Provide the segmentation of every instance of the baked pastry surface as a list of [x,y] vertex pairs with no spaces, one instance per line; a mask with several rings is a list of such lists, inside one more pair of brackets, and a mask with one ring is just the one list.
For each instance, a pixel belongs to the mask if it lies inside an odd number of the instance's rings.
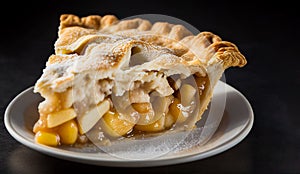
[[235,44],[223,40],[218,36],[210,32],[204,32],[194,35],[183,26],[162,22],[151,23],[147,20],[138,18],[126,20],[120,20],[112,15],[101,16],[93,15],[81,18],[71,14],[65,14],[60,17],[58,37],[55,43],[55,53],[49,57],[42,75],[37,81],[34,87],[34,92],[40,93],[45,99],[38,107],[40,116],[32,131],[36,134],[36,141],[43,144],[52,145],[83,143],[88,142],[87,134],[96,130],[97,133],[101,132],[104,138],[111,140],[121,137],[130,137],[140,134],[148,134],[173,129],[179,130],[192,129],[201,118],[202,114],[207,108],[212,97],[214,87],[226,69],[235,66],[242,67],[247,63],[245,58],[240,52]]

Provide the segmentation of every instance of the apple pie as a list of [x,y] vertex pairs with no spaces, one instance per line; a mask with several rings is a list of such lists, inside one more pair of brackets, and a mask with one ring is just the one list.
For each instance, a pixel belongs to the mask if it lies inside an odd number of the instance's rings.
[[42,74],[35,84],[34,92],[39,93],[44,99],[38,106],[39,117],[32,129],[35,134],[35,142],[52,146],[82,144],[90,142],[87,134],[91,132],[97,133],[100,141],[104,139],[112,141],[117,139],[142,135],[154,135],[158,133],[162,134],[168,130],[177,130],[181,131],[193,129],[209,105],[215,85],[221,77],[224,70],[230,67],[243,67],[246,63],[246,59],[240,52],[235,44],[223,40],[218,36],[210,32],[204,32],[194,35],[182,25],[160,22],[151,23],[147,20],[139,18],[120,20],[113,15],[100,16],[96,15],[87,16],[82,18],[72,14],[63,14],[60,18],[58,37],[55,43],[55,53],[49,56]]

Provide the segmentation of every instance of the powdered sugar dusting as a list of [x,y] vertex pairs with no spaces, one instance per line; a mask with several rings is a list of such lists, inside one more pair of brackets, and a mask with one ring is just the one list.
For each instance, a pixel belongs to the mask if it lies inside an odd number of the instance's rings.
[[[123,71],[130,73],[135,72],[141,72],[145,69],[150,70],[164,71],[168,76],[174,74],[178,73],[187,75],[192,74],[184,59],[173,54],[172,50],[167,48],[147,43],[138,39],[139,37],[119,34],[97,33],[83,36],[75,42],[68,46],[68,49],[74,50],[76,52],[69,54],[62,54],[52,55],[59,57],[60,61],[47,65],[42,76],[38,81],[36,86],[43,87],[39,85],[47,86],[51,86],[52,89],[58,91],[62,91],[71,85],[72,76],[76,77],[76,74],[96,71],[100,73],[107,74],[102,76],[100,74],[99,78],[104,78],[108,76],[114,78],[116,74],[127,73]],[[139,46],[142,50],[141,54],[147,61],[142,64],[144,65],[138,65],[133,67],[129,67],[131,48]],[[64,86],[59,86],[58,84],[54,84],[59,77],[60,81],[64,82]],[[80,53],[76,53],[80,50]]]

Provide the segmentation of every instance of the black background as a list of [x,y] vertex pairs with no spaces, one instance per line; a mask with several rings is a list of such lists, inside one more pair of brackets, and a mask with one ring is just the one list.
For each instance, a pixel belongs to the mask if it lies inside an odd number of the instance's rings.
[[[185,0],[180,2],[172,1],[135,1],[91,0],[87,1],[71,0],[43,0],[35,2],[22,2],[8,1],[6,5],[1,5],[0,50],[0,157],[0,173],[53,173],[58,171],[67,172],[75,171],[82,172],[108,172],[137,173],[199,173],[203,172],[222,173],[300,173],[300,144],[299,89],[300,85],[299,28],[299,14],[296,4],[285,1],[266,3],[250,1],[238,3],[224,1],[220,2],[190,1]],[[187,22],[201,31],[210,31],[218,35],[223,39],[235,43],[248,60],[248,64],[243,68],[232,68],[225,71],[227,83],[237,89],[245,95],[253,107],[255,119],[252,130],[242,142],[227,151],[203,160],[176,165],[148,168],[113,168],[88,165],[53,158],[32,150],[21,144],[11,137],[4,125],[4,112],[10,101],[19,93],[34,84],[41,74],[49,55],[53,53],[59,24],[59,16],[64,13],[71,13],[80,16],[114,14],[120,19],[134,15],[147,14],[162,14],[178,18]]]

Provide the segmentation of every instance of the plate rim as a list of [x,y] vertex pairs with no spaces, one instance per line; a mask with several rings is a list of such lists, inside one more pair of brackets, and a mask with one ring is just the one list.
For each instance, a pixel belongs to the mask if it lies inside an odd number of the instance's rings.
[[82,156],[82,154],[92,154],[87,153],[71,151],[67,151],[67,154],[61,153],[67,150],[51,147],[44,145],[38,145],[27,139],[26,136],[21,135],[14,127],[11,122],[11,118],[9,114],[13,108],[12,107],[22,95],[33,91],[33,86],[27,88],[14,97],[11,101],[7,106],[4,115],[4,123],[6,128],[12,137],[16,139],[20,143],[28,147],[29,148],[50,156],[71,161],[101,166],[120,167],[151,167],[171,165],[180,164],[190,162],[207,158],[221,153],[233,147],[239,143],[248,135],[251,130],[253,126],[254,120],[254,113],[250,103],[247,99],[241,92],[230,85],[222,81],[218,81],[223,83],[241,97],[245,103],[247,108],[250,112],[248,114],[249,120],[243,129],[236,135],[225,142],[213,148],[206,151],[200,153],[196,153],[174,157],[173,158],[169,156],[165,158],[163,156],[158,158],[141,160],[126,160],[119,158],[114,158],[114,160],[103,158],[99,159],[89,156]]

